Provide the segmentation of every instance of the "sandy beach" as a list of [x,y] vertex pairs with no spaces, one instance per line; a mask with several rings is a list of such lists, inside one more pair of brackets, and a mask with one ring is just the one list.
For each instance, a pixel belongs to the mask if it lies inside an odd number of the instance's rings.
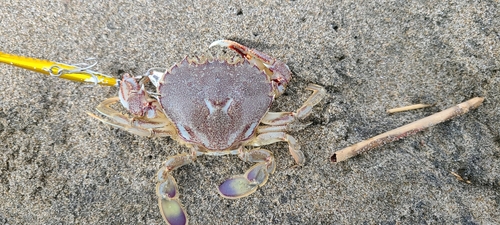
[[[271,111],[291,111],[299,108],[311,93],[304,88],[311,83],[324,86],[328,94],[302,123],[311,125],[291,133],[301,145],[307,160],[304,166],[297,168],[285,142],[264,146],[276,156],[277,168],[266,184],[250,196],[237,200],[223,199],[215,188],[228,177],[242,173],[251,166],[235,156],[199,157],[195,163],[182,167],[173,173],[178,182],[182,200],[192,224],[500,224],[500,3],[496,0],[465,3],[461,1],[311,1],[111,1],[35,1],[4,1],[0,7],[0,51],[71,64],[81,63],[96,57],[98,64],[92,69],[119,78],[123,72],[141,75],[153,67],[170,67],[187,56],[212,55],[236,55],[227,49],[207,47],[214,41],[222,39],[234,40],[284,61],[293,72],[293,78],[284,95],[274,101]],[[169,138],[143,138],[103,124],[87,115],[103,100],[117,95],[117,87],[94,86],[58,79],[0,63],[0,214],[0,224],[163,224],[155,195],[156,174],[165,158],[189,150]],[[474,97],[486,97],[483,105],[469,113],[337,164],[330,163],[330,155],[335,151],[461,103]],[[385,110],[414,104],[433,104],[428,108],[390,114]]]

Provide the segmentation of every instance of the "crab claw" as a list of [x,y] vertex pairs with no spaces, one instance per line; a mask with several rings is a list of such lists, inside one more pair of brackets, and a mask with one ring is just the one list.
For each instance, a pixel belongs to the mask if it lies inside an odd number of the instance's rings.
[[152,118],[156,116],[156,108],[153,104],[145,90],[144,85],[137,82],[135,78],[126,73],[125,73],[120,83],[119,98],[122,104],[132,115],[141,117],[143,116],[147,116],[147,118]]
[[[188,223],[187,215],[184,208],[178,199],[178,188],[175,179],[169,174],[167,174],[165,179],[162,179],[163,182],[157,185],[157,194],[159,198],[159,202],[158,202],[161,214],[167,224],[172,225],[184,225]],[[159,173],[163,174],[164,170]]]
[[266,72],[273,84],[276,96],[276,97],[280,95],[284,92],[286,87],[288,83],[291,79],[291,72],[287,65],[281,61],[277,60],[266,54],[261,52],[254,49],[249,48],[236,42],[228,40],[219,40],[211,43],[209,47],[217,46],[227,47],[235,51],[243,57],[254,64],[260,69]]
[[269,175],[273,173],[276,167],[276,164],[274,160],[269,151],[261,149],[257,149],[246,153],[243,153],[240,157],[246,161],[253,161],[251,162],[261,161],[247,170],[245,174],[235,176],[225,181],[218,187],[218,191],[221,196],[227,198],[231,199],[235,199],[247,196],[251,194],[256,191],[258,187],[263,186],[267,182]]

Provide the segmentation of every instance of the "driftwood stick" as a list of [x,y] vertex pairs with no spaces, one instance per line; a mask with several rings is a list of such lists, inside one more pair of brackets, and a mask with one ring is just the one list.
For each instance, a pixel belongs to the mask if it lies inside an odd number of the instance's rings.
[[480,97],[476,97],[460,104],[419,120],[395,129],[376,136],[343,149],[338,151],[334,152],[330,158],[332,162],[341,162],[359,154],[385,144],[395,141],[423,130],[424,129],[440,123],[466,113],[471,109],[476,108],[482,104],[484,98]]

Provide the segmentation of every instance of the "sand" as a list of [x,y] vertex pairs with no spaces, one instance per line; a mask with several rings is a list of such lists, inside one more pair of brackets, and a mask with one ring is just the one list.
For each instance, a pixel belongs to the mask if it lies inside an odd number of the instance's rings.
[[[0,7],[0,51],[67,63],[80,63],[91,57],[99,59],[95,70],[118,77],[124,72],[140,75],[152,67],[169,67],[187,55],[232,54],[222,48],[208,49],[209,43],[221,39],[230,39],[267,53],[286,62],[295,75],[287,90],[273,105],[272,111],[296,110],[310,94],[305,88],[310,82],[324,86],[329,94],[304,122],[311,125],[290,134],[298,139],[307,158],[305,166],[296,168],[284,142],[264,147],[273,152],[277,160],[277,170],[264,186],[248,197],[236,200],[222,199],[215,187],[231,175],[243,173],[250,165],[233,156],[201,157],[193,164],[181,168],[174,173],[180,187],[181,199],[193,224],[500,224],[500,4],[497,0],[466,3],[451,1],[381,1],[377,3],[354,1],[171,1],[113,1],[109,3],[98,1],[58,1],[54,3],[38,1],[5,1]],[[162,224],[155,193],[155,176],[165,158],[189,150],[168,138],[142,138],[108,126],[88,116],[102,100],[118,95],[116,87],[95,87],[54,78],[6,65],[0,65],[0,224]],[[333,152],[381,133],[440,111],[476,96],[486,97],[483,105],[467,114],[436,126],[415,135],[337,164],[330,164],[329,156]],[[389,115],[387,109],[419,103],[435,105],[433,107]]]

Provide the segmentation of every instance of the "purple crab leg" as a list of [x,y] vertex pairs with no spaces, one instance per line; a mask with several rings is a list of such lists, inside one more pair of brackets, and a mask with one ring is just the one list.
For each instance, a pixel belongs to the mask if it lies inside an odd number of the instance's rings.
[[231,199],[235,199],[244,197],[249,195],[256,191],[259,186],[263,186],[267,182],[269,175],[273,173],[276,167],[276,164],[271,152],[267,150],[263,149],[253,149],[249,151],[240,151],[239,156],[243,161],[254,162],[258,162],[244,173],[246,174],[237,175],[223,182],[218,188],[219,194],[223,197]]
[[170,225],[184,225],[188,223],[188,219],[187,214],[183,206],[178,199],[179,197],[178,187],[176,182],[170,172],[182,166],[193,162],[196,157],[196,153],[191,154],[183,153],[178,155],[170,157],[166,161],[164,166],[158,173],[157,195],[159,199],[159,206],[161,214],[165,222]]

